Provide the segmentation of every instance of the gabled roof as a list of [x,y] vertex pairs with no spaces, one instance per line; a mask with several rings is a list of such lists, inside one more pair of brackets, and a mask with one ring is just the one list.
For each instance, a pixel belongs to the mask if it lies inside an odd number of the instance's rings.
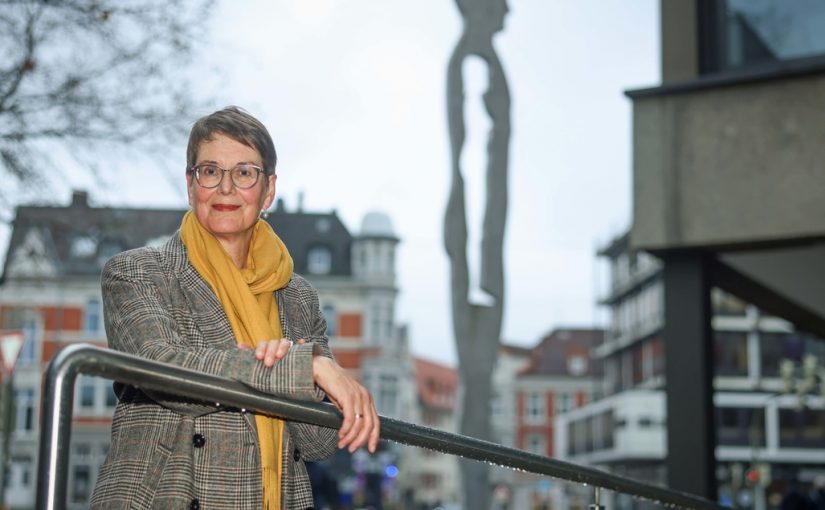
[[[94,207],[89,206],[86,192],[76,191],[69,206],[37,205],[18,206],[12,225],[12,232],[4,264],[2,279],[17,278],[71,276],[97,276],[108,257],[122,251],[148,245],[160,245],[178,230],[186,209],[161,209]],[[287,212],[280,203],[278,208],[269,216],[268,221],[286,244],[293,258],[296,273],[307,273],[307,254],[314,246],[324,246],[331,253],[331,275],[350,275],[350,249],[352,237],[335,213],[319,213]]]
[[435,362],[416,357],[414,358],[415,374],[419,398],[426,407],[450,411],[454,409],[458,382],[458,374],[455,368]]
[[[591,351],[603,342],[604,330],[600,329],[557,329],[544,337],[532,350],[529,363],[519,374],[519,376],[540,375],[549,375],[575,377],[591,377],[600,376],[602,372],[602,365],[600,360],[596,360],[591,357]],[[580,366],[582,358],[585,364]]]
[[331,266],[329,275],[336,276],[351,276],[351,252],[352,236],[334,211],[328,213],[288,212],[284,207],[283,202],[279,200],[276,208],[269,216],[267,220],[286,245],[293,259],[295,272],[308,276],[307,263],[309,251],[316,247],[325,247],[331,252]]
[[154,209],[100,208],[89,206],[85,192],[75,192],[70,206],[38,206],[34,205],[18,206],[12,225],[12,231],[3,271],[3,278],[35,276],[14,271],[14,262],[27,255],[20,250],[28,250],[34,235],[40,238],[40,243],[49,243],[48,255],[53,265],[59,269],[59,275],[95,275],[99,273],[103,263],[115,253],[167,239],[180,225],[184,210]]

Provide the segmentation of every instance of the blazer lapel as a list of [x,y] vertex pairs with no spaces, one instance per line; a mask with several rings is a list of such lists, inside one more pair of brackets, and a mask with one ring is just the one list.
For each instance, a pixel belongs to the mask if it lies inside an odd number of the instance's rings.
[[209,285],[202,278],[188,261],[185,248],[178,233],[162,248],[166,250],[170,264],[170,274],[176,276],[171,280],[179,282],[182,296],[186,303],[186,307],[194,318],[193,322],[195,326],[202,334],[207,346],[230,348],[236,345],[229,321],[222,306]]

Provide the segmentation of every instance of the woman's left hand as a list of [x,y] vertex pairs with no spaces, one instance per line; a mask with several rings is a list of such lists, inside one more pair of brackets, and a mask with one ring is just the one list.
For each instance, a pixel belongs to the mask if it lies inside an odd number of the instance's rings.
[[365,445],[370,453],[375,453],[380,436],[380,421],[372,397],[366,388],[351,376],[346,371],[332,359],[322,356],[313,356],[313,371],[315,382],[327,395],[330,400],[343,413],[343,421],[339,433],[339,440],[338,447],[342,449],[347,447],[350,453]]

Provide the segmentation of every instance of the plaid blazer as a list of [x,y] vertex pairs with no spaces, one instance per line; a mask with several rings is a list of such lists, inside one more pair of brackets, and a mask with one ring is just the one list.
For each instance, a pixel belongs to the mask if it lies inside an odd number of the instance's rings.
[[[135,249],[116,255],[103,267],[102,284],[105,325],[110,348],[236,380],[263,392],[284,397],[320,401],[324,394],[314,383],[311,362],[315,343],[331,358],[325,334],[326,323],[319,309],[317,294],[307,281],[294,274],[287,287],[276,292],[284,335],[293,341],[303,338],[309,342],[291,347],[290,352],[271,369],[256,360],[252,351],[238,349],[227,318],[216,296],[190,263],[178,233],[161,247]],[[115,383],[119,399],[114,415],[110,450],[100,471],[91,502],[91,508],[169,509],[188,508],[215,509],[262,509],[262,496],[259,448],[254,416],[250,413]],[[312,493],[303,461],[325,458],[336,452],[337,430],[300,423],[286,421],[282,454],[282,509],[312,509]]]

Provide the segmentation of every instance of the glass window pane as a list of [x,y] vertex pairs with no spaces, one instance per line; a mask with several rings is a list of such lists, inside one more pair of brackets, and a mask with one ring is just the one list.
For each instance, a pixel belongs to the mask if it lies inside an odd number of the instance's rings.
[[322,246],[317,246],[310,249],[307,256],[307,269],[310,274],[328,274],[331,269],[332,257],[329,248]]
[[815,448],[821,448],[825,441],[825,410],[804,408],[799,410],[793,409],[779,409],[780,433],[780,447]]
[[819,0],[801,0],[787,1],[765,0],[727,0],[725,31],[726,57],[726,68],[738,68],[825,54],[825,32],[822,28],[825,24],[825,4]]
[[716,375],[725,376],[747,376],[748,372],[747,335],[742,332],[714,332],[714,350],[716,369]]

